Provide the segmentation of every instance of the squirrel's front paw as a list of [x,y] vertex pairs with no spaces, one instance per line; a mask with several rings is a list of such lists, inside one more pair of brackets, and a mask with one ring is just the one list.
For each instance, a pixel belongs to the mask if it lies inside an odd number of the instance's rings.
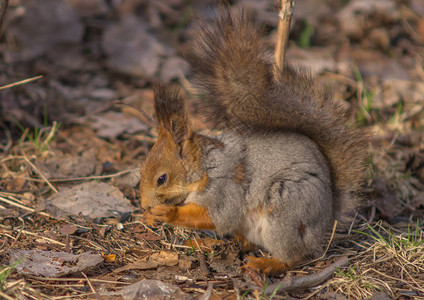
[[153,226],[154,227],[158,225],[158,223],[154,217],[154,216],[149,213],[149,211],[146,211],[142,216],[142,222],[147,225],[149,226]]
[[166,222],[164,223],[172,224],[175,220],[177,217],[178,207],[176,206],[160,204],[153,207],[149,210],[148,219],[155,221]]

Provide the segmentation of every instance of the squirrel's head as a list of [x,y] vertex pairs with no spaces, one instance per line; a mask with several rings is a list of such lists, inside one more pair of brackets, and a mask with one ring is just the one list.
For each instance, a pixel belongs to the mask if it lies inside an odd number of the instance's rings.
[[180,95],[178,90],[166,88],[162,85],[157,85],[154,87],[155,105],[155,112],[158,123],[158,140],[150,151],[140,170],[141,174],[140,188],[141,194],[141,206],[146,209],[158,204],[169,204],[178,205],[185,201],[187,197],[191,192],[196,191],[207,184],[207,178],[202,166],[201,157],[202,153],[197,134],[192,131],[183,99]]

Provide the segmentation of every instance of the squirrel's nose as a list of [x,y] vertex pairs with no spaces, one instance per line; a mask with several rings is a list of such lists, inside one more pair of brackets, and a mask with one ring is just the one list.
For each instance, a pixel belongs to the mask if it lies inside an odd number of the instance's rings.
[[151,202],[146,200],[146,199],[141,198],[141,207],[145,210],[147,210],[151,207],[150,203]]
[[149,198],[145,196],[147,195],[142,191],[144,190],[141,190],[140,197],[140,203],[142,208],[146,210],[147,209],[150,207],[150,202],[152,202],[147,199]]
[[142,188],[140,186],[140,203],[142,208],[146,210],[150,207],[150,200],[149,202],[146,196],[146,194]]

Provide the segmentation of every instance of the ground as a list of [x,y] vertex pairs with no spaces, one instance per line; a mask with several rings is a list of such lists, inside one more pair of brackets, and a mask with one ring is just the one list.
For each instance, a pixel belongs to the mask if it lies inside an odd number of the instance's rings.
[[[363,299],[377,296],[389,299],[424,299],[424,259],[423,229],[424,195],[424,69],[424,3],[420,0],[399,1],[391,0],[308,0],[296,1],[287,54],[289,64],[309,70],[318,83],[333,89],[335,97],[351,106],[357,125],[367,127],[373,136],[369,146],[368,179],[364,186],[364,204],[349,228],[335,228],[324,256],[302,264],[279,277],[267,278],[255,273],[240,271],[247,255],[267,255],[261,252],[242,253],[238,242],[229,236],[218,236],[212,232],[189,230],[162,225],[151,227],[144,224],[139,203],[139,168],[157,135],[153,115],[153,82],[161,81],[183,88],[195,129],[208,134],[211,128],[201,110],[200,100],[194,96],[190,67],[184,59],[184,52],[194,34],[191,21],[200,15],[208,20],[216,6],[216,1],[82,0],[4,1],[0,2],[0,227],[0,299],[127,298],[149,292],[159,298],[246,299],[286,298]],[[267,33],[271,46],[275,43],[278,18],[277,1],[230,1],[233,7],[252,6],[259,23]]]

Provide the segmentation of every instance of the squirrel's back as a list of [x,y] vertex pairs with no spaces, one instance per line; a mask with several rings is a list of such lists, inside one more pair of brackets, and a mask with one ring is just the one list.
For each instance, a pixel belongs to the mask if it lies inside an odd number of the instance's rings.
[[200,23],[193,44],[193,49],[188,57],[194,69],[196,81],[202,89],[212,113],[211,117],[216,123],[246,135],[260,132],[264,134],[277,131],[297,132],[307,136],[318,145],[330,165],[332,185],[335,200],[334,207],[336,218],[340,221],[345,216],[351,214],[358,205],[360,185],[365,179],[365,159],[367,136],[363,129],[356,128],[352,119],[342,103],[333,99],[332,94],[326,91],[319,85],[315,84],[309,76],[286,67],[282,70],[277,69],[272,60],[272,53],[258,27],[246,11],[237,11],[223,10],[214,23]]

